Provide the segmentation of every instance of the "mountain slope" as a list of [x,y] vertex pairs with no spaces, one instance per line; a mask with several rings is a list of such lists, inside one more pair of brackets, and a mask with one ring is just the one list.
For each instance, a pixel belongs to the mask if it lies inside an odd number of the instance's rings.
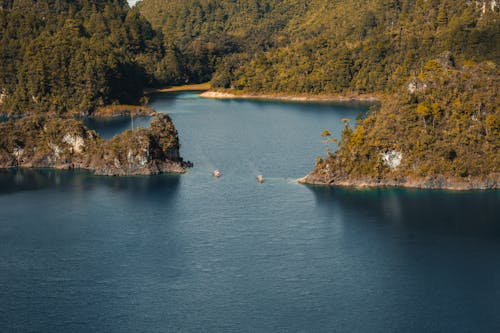
[[97,107],[114,103],[137,103],[141,97],[144,85],[153,80],[154,70],[147,66],[161,56],[162,50],[161,41],[146,20],[137,12],[129,9],[125,1],[110,0],[106,1],[17,0],[4,3],[0,15],[0,89],[2,96],[0,106],[1,112],[13,114],[38,113],[50,113],[61,114],[71,112],[87,114]]
[[206,80],[212,75],[212,86],[259,92],[319,93],[396,91],[409,75],[419,71],[426,62],[445,51],[451,51],[459,62],[465,60],[481,61],[488,60],[498,63],[500,59],[500,38],[499,7],[495,1],[408,0],[336,1],[315,0],[311,1],[292,1],[254,0],[248,1],[144,0],[138,4],[141,13],[150,20],[155,28],[162,29],[167,39],[166,43],[187,61],[177,60],[183,63],[189,80]]

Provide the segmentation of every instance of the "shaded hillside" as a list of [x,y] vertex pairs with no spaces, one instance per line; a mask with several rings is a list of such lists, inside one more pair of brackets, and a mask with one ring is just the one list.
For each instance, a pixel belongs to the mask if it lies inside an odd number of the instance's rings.
[[234,54],[239,58],[246,60],[248,54],[254,54],[277,46],[280,32],[286,27],[295,14],[302,13],[306,10],[308,1],[304,0],[278,1],[273,0],[231,1],[190,0],[184,1],[145,0],[138,3],[139,10],[152,24],[155,28],[162,31],[164,36],[164,44],[169,56],[167,65],[171,74],[170,79],[178,83],[191,82],[202,82],[210,80],[217,64],[223,63],[226,58]]
[[3,8],[0,12],[0,90],[1,94],[0,111],[11,114],[40,113],[53,113],[60,114],[72,111],[87,114],[97,107],[114,103],[139,103],[145,85],[154,81],[155,73],[154,65],[162,56],[161,40],[153,30],[148,22],[136,11],[130,10],[125,0],[92,1],[82,0],[75,1],[51,0],[34,1],[30,0],[16,0],[3,3]]

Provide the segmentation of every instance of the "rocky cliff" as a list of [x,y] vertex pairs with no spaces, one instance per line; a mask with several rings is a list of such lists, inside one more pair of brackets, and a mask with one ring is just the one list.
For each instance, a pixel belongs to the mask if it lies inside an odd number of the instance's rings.
[[71,119],[36,117],[25,118],[0,124],[0,168],[26,167],[31,168],[85,169],[94,171],[98,175],[116,176],[131,175],[149,175],[163,173],[183,173],[190,162],[184,162],[179,153],[179,145],[178,134],[169,115],[157,114],[149,128],[127,131],[108,140],[103,140],[96,132],[89,129],[79,120]]

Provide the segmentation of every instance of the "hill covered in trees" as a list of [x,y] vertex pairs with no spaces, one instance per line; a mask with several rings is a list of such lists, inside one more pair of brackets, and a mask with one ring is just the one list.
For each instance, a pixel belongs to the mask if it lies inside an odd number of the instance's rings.
[[62,114],[70,112],[88,114],[98,107],[115,103],[138,103],[143,95],[144,85],[154,84],[162,75],[158,65],[164,56],[161,36],[153,30],[149,22],[142,17],[138,11],[129,9],[126,0],[107,0],[103,1],[83,0],[72,1],[66,0],[14,0],[3,1],[0,13],[0,111],[9,114],[43,113]]
[[426,62],[445,51],[450,51],[455,55],[457,62],[490,60],[498,64],[500,57],[500,41],[499,6],[495,1],[405,0],[342,1],[306,0],[279,1],[273,0],[224,0],[220,1],[200,0],[144,0],[137,5],[142,14],[151,21],[154,27],[163,31],[165,48],[171,53],[172,77],[196,82],[211,79],[213,87],[237,89],[254,92],[311,93],[338,93],[353,91],[358,93],[395,92],[410,76],[418,73]]
[[427,61],[446,51],[452,51],[457,62],[490,60],[498,64],[500,57],[499,7],[495,1],[443,0],[376,0],[356,2],[347,1],[301,0],[280,1],[272,0],[144,0],[131,10],[125,0],[39,0],[11,0],[2,2],[0,13],[0,111],[4,113],[49,112],[60,114],[71,112],[88,114],[97,107],[115,103],[139,103],[145,86],[167,85],[211,81],[213,87],[234,89],[258,93],[310,93],[314,94],[394,92],[412,76],[417,75]]
[[[445,59],[428,61],[420,75],[396,96],[384,102],[379,110],[358,121],[354,130],[347,123],[337,151],[329,153],[328,157],[317,161],[315,168],[302,182],[316,184],[373,186],[390,185],[431,188],[479,189],[500,188],[500,99],[498,93],[500,82],[500,72],[493,62],[474,64],[470,63],[457,67],[447,53]],[[330,135],[325,131],[324,136]]]

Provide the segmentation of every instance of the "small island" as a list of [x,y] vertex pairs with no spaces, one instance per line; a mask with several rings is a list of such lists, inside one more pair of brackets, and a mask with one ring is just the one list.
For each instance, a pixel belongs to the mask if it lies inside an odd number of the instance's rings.
[[156,114],[148,129],[141,128],[126,131],[108,140],[103,139],[94,131],[87,128],[81,120],[74,119],[50,118],[41,116],[27,117],[0,124],[0,131],[3,135],[0,139],[0,168],[13,168],[17,167],[32,168],[80,169],[92,170],[96,175],[114,176],[137,175],[150,175],[164,173],[184,173],[191,163],[183,161],[179,153],[179,143],[178,134],[170,117],[164,114]]

